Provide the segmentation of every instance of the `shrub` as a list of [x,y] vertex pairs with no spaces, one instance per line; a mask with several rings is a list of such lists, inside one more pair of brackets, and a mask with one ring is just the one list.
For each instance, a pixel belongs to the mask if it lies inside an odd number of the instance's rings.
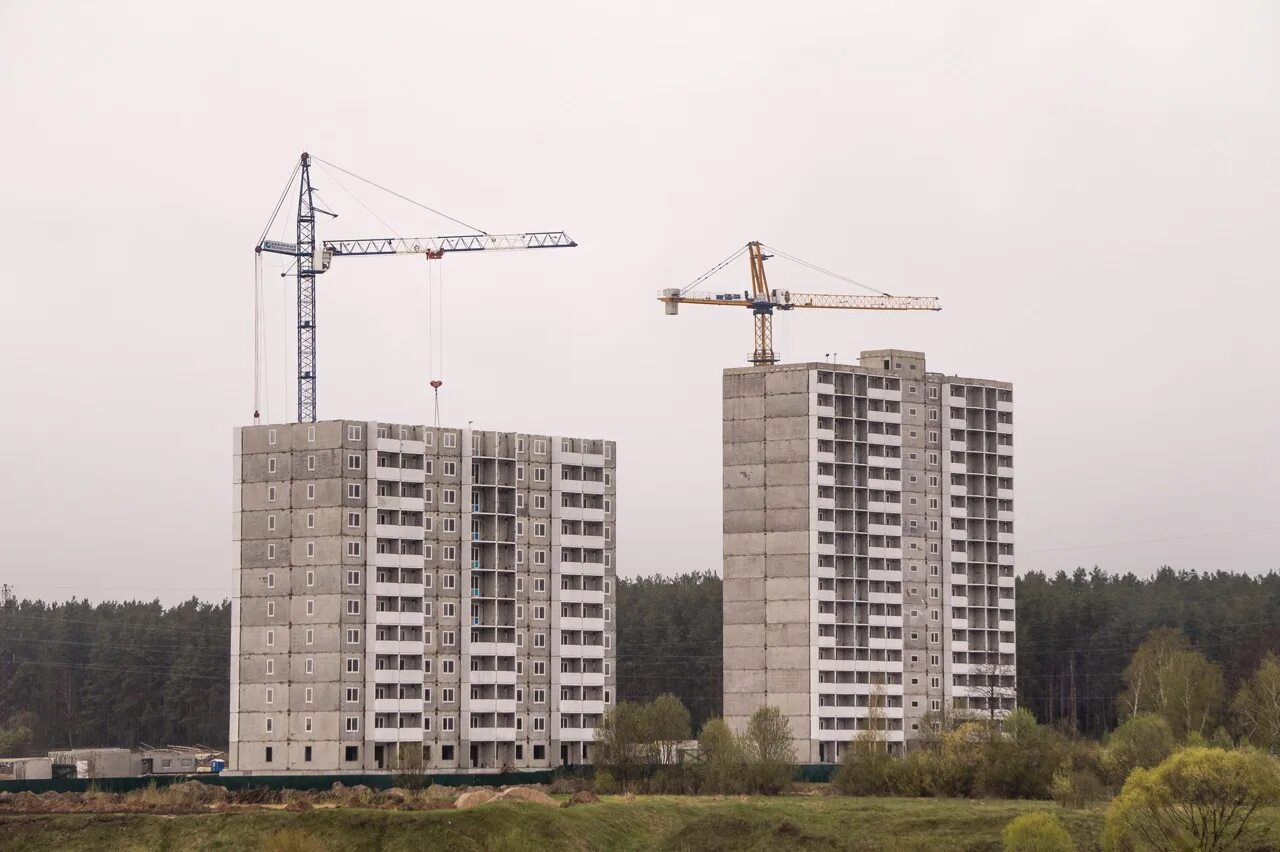
[[1075,852],[1076,847],[1070,836],[1054,816],[1046,812],[1034,812],[1017,817],[1008,824],[1003,831],[1003,849],[1007,852]]
[[1002,723],[1002,736],[991,740],[986,747],[987,754],[980,767],[977,789],[981,794],[1010,798],[1048,798],[1055,770],[1062,762],[1066,746],[1061,736],[1052,730],[1039,725],[1033,715],[1024,708],[1017,708]]
[[693,767],[680,764],[659,766],[642,783],[642,791],[651,794],[674,795],[692,795],[698,791],[698,776],[696,771]]
[[790,724],[779,708],[771,706],[762,706],[752,714],[742,740],[742,747],[747,759],[752,788],[756,792],[768,795],[776,795],[786,790],[795,778],[795,752]]
[[1229,751],[1195,747],[1180,751],[1152,769],[1136,768],[1107,812],[1103,839],[1104,849],[1128,852],[1195,849],[1201,852],[1220,852],[1258,848],[1262,841],[1257,810],[1280,802],[1280,780],[1274,760],[1252,750]]
[[1073,770],[1065,764],[1057,770],[1052,779],[1050,791],[1052,799],[1062,807],[1080,809],[1106,799],[1106,790],[1101,780],[1090,770]]
[[885,744],[871,738],[859,735],[848,744],[832,782],[836,791],[843,795],[859,796],[883,795],[893,791],[892,778],[897,760],[888,751]]
[[746,764],[741,745],[723,719],[716,718],[705,722],[699,737],[698,787],[700,792],[707,793],[733,794],[743,792],[747,788]]
[[593,789],[596,794],[605,795],[616,794],[619,790],[619,785],[610,771],[604,768],[598,768],[594,774],[593,783]]
[[1135,768],[1148,768],[1156,766],[1172,754],[1176,746],[1172,730],[1165,720],[1153,714],[1139,714],[1128,719],[1108,737],[1101,757],[1106,779],[1114,785],[1120,786]]

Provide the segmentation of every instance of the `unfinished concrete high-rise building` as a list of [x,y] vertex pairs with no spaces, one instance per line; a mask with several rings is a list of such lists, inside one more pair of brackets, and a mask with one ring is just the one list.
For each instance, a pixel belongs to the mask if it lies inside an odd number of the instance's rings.
[[608,441],[343,420],[245,427],[234,431],[234,538],[239,551],[232,611],[230,771],[237,773],[352,773],[422,767],[425,772],[538,768],[590,762],[596,726],[616,695],[613,638],[616,508],[615,445]]
[[1015,662],[1012,388],[1009,383],[927,372],[923,353],[889,349],[863,352],[857,365],[807,363],[725,370],[723,382],[724,473],[724,705],[727,722],[740,729],[758,706],[777,705],[790,722],[800,761],[837,762],[851,738],[869,729],[893,751],[908,747],[925,727],[954,716],[1002,717],[1013,707]]

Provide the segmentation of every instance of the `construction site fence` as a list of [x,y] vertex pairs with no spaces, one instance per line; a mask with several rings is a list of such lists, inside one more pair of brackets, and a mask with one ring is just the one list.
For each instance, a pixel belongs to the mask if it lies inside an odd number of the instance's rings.
[[[85,779],[79,778],[0,780],[0,792],[86,792],[92,790],[116,793],[124,793],[153,786],[161,787],[193,780],[233,790],[267,789],[274,790],[328,790],[336,783],[351,787],[360,784],[379,791],[405,785],[405,777],[387,773],[369,774],[293,775],[235,775],[200,773],[192,775],[173,775]],[[558,778],[590,778],[595,773],[591,766],[493,773],[456,773],[423,775],[423,785],[504,787],[517,785],[548,784]],[[797,766],[796,779],[801,782],[822,783],[830,781],[837,766],[830,764],[806,764]],[[654,766],[647,769],[654,772],[661,767]]]

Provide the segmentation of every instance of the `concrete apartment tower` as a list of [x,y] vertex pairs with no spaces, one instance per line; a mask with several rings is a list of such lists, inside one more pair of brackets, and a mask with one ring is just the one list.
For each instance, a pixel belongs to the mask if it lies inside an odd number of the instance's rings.
[[595,729],[616,694],[613,644],[616,507],[615,445],[607,441],[355,421],[248,426],[234,431],[234,536],[239,552],[232,611],[230,771],[236,773],[360,773],[419,765],[436,772],[537,768],[590,762]]
[[893,752],[908,747],[924,727],[950,716],[1004,716],[1013,707],[1015,660],[1012,389],[1009,383],[926,372],[924,353],[888,349],[863,352],[857,365],[807,363],[725,370],[723,381],[724,475],[724,707],[729,725],[741,730],[756,707],[777,705],[789,719],[801,762],[837,762],[851,738],[872,727]]

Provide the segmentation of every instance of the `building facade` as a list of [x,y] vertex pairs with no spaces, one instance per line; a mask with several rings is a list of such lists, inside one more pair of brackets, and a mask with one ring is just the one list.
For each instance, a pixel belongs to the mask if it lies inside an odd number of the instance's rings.
[[420,767],[438,772],[536,768],[590,762],[595,729],[615,694],[614,640],[616,510],[615,445],[607,441],[346,420],[244,427],[234,431],[234,537],[238,554],[232,612],[231,711],[228,771],[235,773],[355,773]]
[[1016,658],[1013,541],[1013,451],[1012,388],[1010,383],[927,372],[923,353],[900,350],[863,351],[857,365],[810,363],[725,370],[723,382],[724,473],[724,696],[726,721],[739,730],[762,704],[778,706],[789,719],[801,762],[837,762],[850,739],[867,730],[899,752],[929,727],[955,716],[1001,717],[1013,708]]

